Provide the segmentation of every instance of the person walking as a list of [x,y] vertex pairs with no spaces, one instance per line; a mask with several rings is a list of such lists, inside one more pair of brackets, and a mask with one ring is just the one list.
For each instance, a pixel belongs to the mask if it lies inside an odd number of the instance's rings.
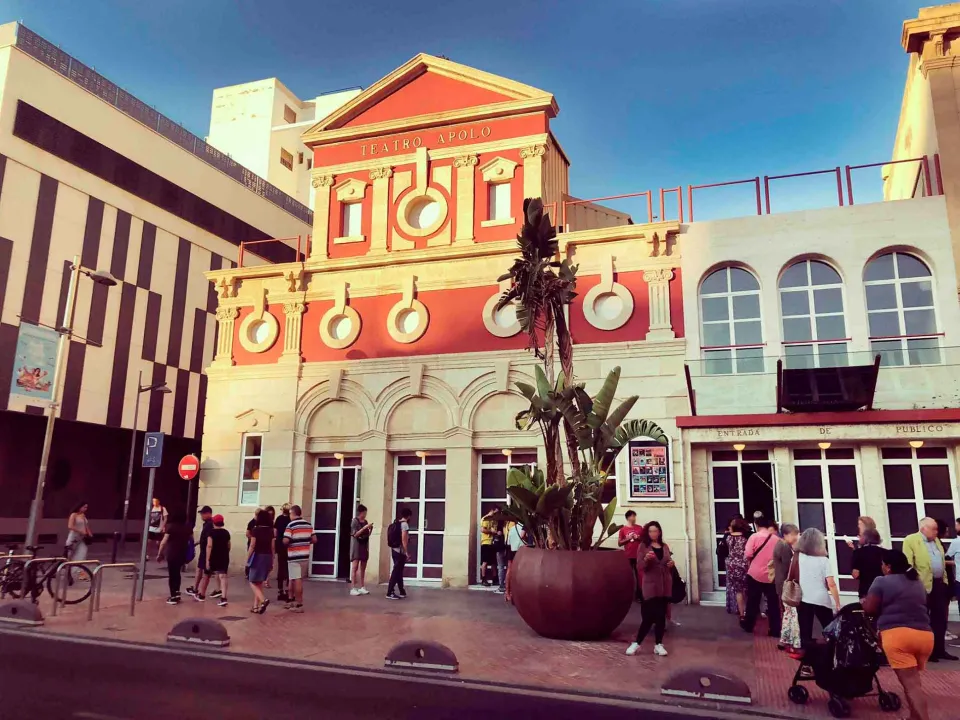
[[645,538],[642,527],[637,525],[636,514],[634,510],[628,510],[625,514],[625,525],[620,528],[618,535],[618,546],[623,549],[630,564],[633,572],[635,588],[635,601],[642,602],[640,571],[638,565],[638,550]]
[[826,541],[822,532],[816,528],[808,528],[801,534],[796,546],[798,554],[799,583],[801,591],[801,601],[797,610],[800,633],[801,646],[805,649],[813,643],[813,624],[815,617],[819,622],[824,629],[834,618],[834,613],[839,611],[841,605],[838,588],[827,552]]
[[168,585],[170,594],[167,601],[167,605],[178,605],[181,600],[181,577],[182,569],[186,563],[188,542],[192,536],[192,530],[186,523],[186,517],[182,511],[176,510],[169,513],[165,526],[164,535],[157,552],[157,561],[166,560],[168,575]]
[[195,573],[195,580],[193,584],[186,588],[185,592],[199,602],[205,602],[205,596],[199,590],[202,581],[206,574],[207,566],[207,548],[210,535],[214,528],[212,519],[213,513],[211,506],[204,505],[199,512],[202,523],[199,541],[196,547],[197,567]]
[[937,521],[926,516],[920,522],[918,532],[906,537],[903,542],[902,550],[908,562],[917,572],[927,593],[927,605],[932,631],[934,635],[934,648],[929,661],[957,660],[958,658],[946,652],[945,643],[949,605],[948,595],[949,591],[944,549],[938,537]]
[[165,507],[161,506],[160,499],[153,497],[149,518],[148,529],[148,539],[151,545],[148,551],[148,556],[153,556],[158,552],[160,543],[163,537],[166,522],[168,518],[168,513]]
[[[257,524],[258,515],[263,508],[258,507],[253,510],[253,515],[248,522],[245,535],[246,539],[246,547],[249,556],[249,551],[253,538],[253,531]],[[244,572],[245,578],[249,579],[249,565],[245,565]]]
[[756,620],[760,613],[761,599],[766,597],[768,621],[768,635],[779,638],[781,633],[780,601],[776,594],[775,577],[771,571],[773,567],[773,552],[778,540],[776,529],[766,517],[762,515],[754,519],[758,531],[748,539],[745,550],[745,556],[748,562],[747,577],[747,598],[745,615],[740,625],[745,632],[753,633]]
[[360,503],[357,507],[357,514],[351,522],[351,538],[350,551],[352,588],[350,594],[354,596],[368,595],[369,591],[365,587],[365,575],[369,554],[369,545],[370,537],[374,527],[372,523],[366,520],[368,509]]
[[774,565],[774,581],[776,594],[781,600],[780,604],[782,615],[780,639],[778,645],[778,649],[794,652],[800,650],[801,646],[799,632],[799,626],[796,608],[786,605],[782,601],[783,587],[794,559],[795,553],[794,549],[799,537],[799,530],[796,525],[785,523],[779,528],[781,537],[774,549],[773,561]]
[[409,553],[409,520],[413,513],[409,508],[403,507],[397,517],[387,530],[387,541],[390,548],[393,562],[393,568],[389,580],[386,598],[392,600],[399,600],[407,597],[404,585],[403,578],[405,563],[412,558]]
[[[88,546],[92,543],[93,535],[87,516],[89,506],[87,502],[82,502],[75,506],[68,518],[68,534],[66,544],[66,556],[73,561],[82,561],[86,559],[88,554]],[[83,577],[84,581],[90,578]]]
[[219,607],[227,607],[228,572],[230,549],[230,534],[224,527],[224,517],[219,514],[212,516],[213,529],[208,535],[206,551],[206,568],[198,594],[205,598],[211,576],[216,576],[218,589],[211,594],[210,598],[217,598]]
[[726,550],[725,556],[727,608],[727,613],[736,613],[741,622],[745,619],[746,607],[747,573],[749,565],[746,555],[746,547],[748,542],[749,524],[741,517],[733,519],[725,536]]
[[302,518],[302,508],[298,505],[292,505],[290,509],[290,520],[285,529],[282,541],[286,548],[289,583],[293,596],[292,601],[288,602],[287,609],[297,613],[303,613],[303,579],[307,572],[307,564],[310,558],[311,546],[316,543],[316,537],[311,523]]
[[883,650],[891,667],[895,672],[903,688],[911,720],[928,720],[929,716],[920,676],[934,649],[934,635],[926,608],[927,592],[915,568],[911,567],[905,554],[897,550],[882,550],[882,575],[875,579],[862,601],[863,610],[869,615],[876,616]]
[[256,523],[251,532],[251,540],[246,563],[249,569],[248,580],[254,595],[254,604],[251,612],[263,615],[270,601],[264,597],[263,588],[272,568],[273,558],[275,554],[275,540],[273,523],[268,512],[260,509],[256,518]]
[[499,508],[493,507],[482,518],[480,523],[481,541],[481,566],[480,570],[481,584],[485,586],[492,586],[492,582],[488,577],[488,573],[496,564],[496,550],[493,545],[497,532],[497,523],[496,516]]
[[851,561],[852,569],[851,573],[853,578],[858,580],[858,595],[861,600],[866,596],[875,579],[882,575],[882,559],[884,550],[880,547],[881,539],[879,532],[875,529],[867,528],[860,532],[859,545],[853,552]]
[[278,602],[286,603],[291,600],[288,591],[289,580],[288,571],[288,559],[286,547],[283,541],[285,530],[290,521],[290,503],[285,503],[281,509],[281,513],[276,518],[274,523],[277,555],[277,578]]
[[636,655],[651,627],[654,629],[655,644],[653,654],[665,657],[668,653],[663,644],[663,639],[667,616],[667,608],[672,594],[673,580],[672,570],[675,566],[669,546],[663,540],[662,528],[657,521],[650,521],[644,527],[647,541],[639,545],[638,556],[643,565],[642,593],[643,599],[641,606],[642,620],[635,641],[628,646],[626,654],[631,656]]
[[[280,543],[276,533],[275,525],[276,517],[276,509],[272,506],[267,506],[265,509],[268,514],[270,526],[274,528],[274,546]],[[271,587],[269,574],[263,584],[264,588],[269,588]]]

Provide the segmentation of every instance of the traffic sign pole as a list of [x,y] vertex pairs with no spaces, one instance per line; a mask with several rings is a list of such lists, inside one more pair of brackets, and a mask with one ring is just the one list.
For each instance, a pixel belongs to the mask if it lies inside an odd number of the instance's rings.
[[150,514],[154,492],[156,469],[161,465],[164,435],[162,432],[150,432],[145,434],[142,465],[150,469],[142,532],[140,560],[139,566],[137,596],[138,600],[143,601]]

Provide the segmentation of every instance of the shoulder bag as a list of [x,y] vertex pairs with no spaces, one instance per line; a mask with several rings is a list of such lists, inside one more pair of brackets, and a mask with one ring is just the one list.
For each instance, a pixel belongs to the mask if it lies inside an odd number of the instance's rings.
[[784,605],[795,608],[799,606],[802,600],[802,593],[799,582],[799,554],[795,552],[791,561],[787,576],[783,586],[781,599]]
[[[749,559],[748,568],[750,567],[755,559],[774,536],[774,533],[770,533],[760,546]],[[768,577],[768,582],[774,582],[775,574],[773,559],[771,559],[766,566],[766,570]]]

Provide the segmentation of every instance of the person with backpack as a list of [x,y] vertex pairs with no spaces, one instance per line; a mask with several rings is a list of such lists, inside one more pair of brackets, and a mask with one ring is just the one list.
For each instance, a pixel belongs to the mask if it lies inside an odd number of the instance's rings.
[[779,599],[776,595],[776,590],[773,554],[779,538],[770,520],[762,515],[754,519],[758,531],[750,537],[745,546],[745,556],[748,563],[746,580],[747,596],[745,615],[740,625],[745,632],[752,633],[756,620],[760,613],[761,598],[765,597],[767,601],[767,611],[769,623],[768,636],[779,638],[781,634],[781,616]]
[[189,562],[188,555],[188,547],[192,540],[192,530],[186,523],[186,519],[183,511],[171,511],[168,515],[163,538],[158,549],[157,556],[158,563],[165,557],[167,564],[169,590],[170,594],[166,604],[177,605],[181,600],[181,574],[183,566]]
[[391,551],[393,562],[393,567],[389,581],[386,597],[391,600],[399,600],[407,597],[403,580],[405,563],[412,558],[409,553],[409,520],[412,515],[412,511],[405,507],[400,510],[397,518],[387,529],[387,541]]

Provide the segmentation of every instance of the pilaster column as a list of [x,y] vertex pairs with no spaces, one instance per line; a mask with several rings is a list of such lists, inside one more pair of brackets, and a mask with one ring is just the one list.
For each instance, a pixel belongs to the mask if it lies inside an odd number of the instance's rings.
[[456,198],[457,206],[454,245],[472,244],[474,239],[475,180],[475,169],[478,163],[478,157],[475,153],[459,156],[454,159],[454,166],[456,170],[456,181],[457,189]]
[[390,552],[386,544],[386,529],[394,519],[393,476],[393,463],[391,455],[386,449],[363,449],[361,455],[361,480],[359,502],[368,507],[368,520],[375,524],[369,543],[369,557],[367,569],[367,579],[374,585],[389,578],[392,560]]
[[670,299],[669,284],[673,276],[673,270],[669,268],[658,268],[644,271],[643,278],[648,285],[649,295],[649,307],[650,321],[649,330],[646,336],[646,340],[667,340],[675,338],[670,316]]
[[317,175],[312,178],[312,186],[315,190],[314,217],[310,260],[321,260],[328,258],[330,199],[331,189],[334,183],[334,175]]
[[305,310],[305,304],[301,302],[287,302],[283,304],[285,318],[284,347],[279,362],[288,363],[298,363],[302,362],[301,353],[301,338],[302,316]]
[[446,491],[445,504],[446,508],[442,578],[444,586],[455,587],[467,587],[469,580],[475,537],[473,533],[477,523],[474,518],[478,494],[476,486],[477,478],[476,455],[471,447],[447,448],[446,457]]
[[387,235],[389,216],[389,183],[394,171],[389,165],[370,170],[369,175],[372,182],[373,193],[372,198],[372,220],[370,254],[385,254],[387,250]]
[[520,154],[523,164],[524,177],[523,182],[524,198],[542,197],[543,192],[542,169],[546,146],[542,144],[537,144],[521,149]]
[[239,314],[238,307],[219,307],[216,312],[217,326],[217,334],[216,353],[213,364],[217,366],[230,366],[234,365],[232,354],[234,339],[234,331],[235,321]]
[[863,514],[874,519],[881,537],[887,539],[891,538],[887,505],[886,488],[883,475],[883,466],[879,447],[875,445],[861,445],[859,449],[861,478],[861,484],[865,490],[862,500]]

